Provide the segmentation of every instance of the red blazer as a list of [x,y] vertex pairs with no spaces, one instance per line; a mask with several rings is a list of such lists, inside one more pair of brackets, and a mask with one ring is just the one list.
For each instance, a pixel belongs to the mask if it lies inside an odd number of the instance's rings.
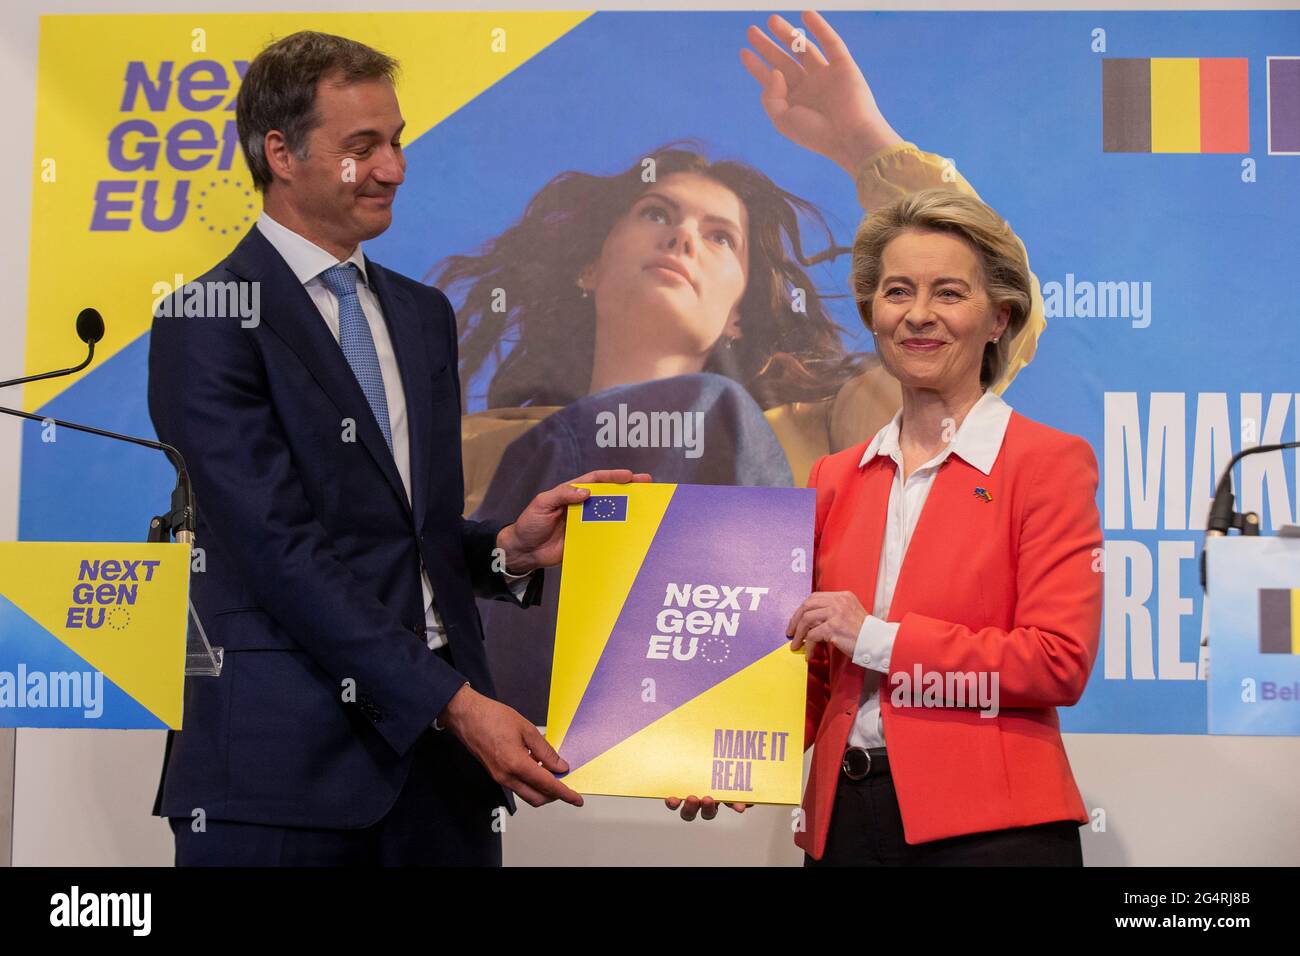
[[[997,459],[988,477],[953,453],[941,464],[917,524],[899,576],[887,620],[900,623],[887,675],[881,682],[882,722],[907,843],[916,844],[958,835],[1067,819],[1086,822],[1088,817],[1065,755],[1055,707],[1073,705],[1083,692],[1098,650],[1103,588],[1096,459],[1088,443],[1012,412]],[[817,490],[814,589],[853,592],[871,610],[895,464],[881,455],[859,467],[867,442],[817,461],[808,483]],[[816,745],[804,801],[804,828],[795,842],[817,859],[824,850],[843,753],[858,707],[865,671],[836,649],[820,643],[809,662],[805,747]],[[891,697],[899,673],[914,677],[917,664],[925,671],[997,673],[999,714],[989,719],[973,708],[896,706]]]

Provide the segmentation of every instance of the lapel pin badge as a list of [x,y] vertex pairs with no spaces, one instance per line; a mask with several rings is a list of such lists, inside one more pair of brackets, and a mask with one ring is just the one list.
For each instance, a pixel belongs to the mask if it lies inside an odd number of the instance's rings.
[[974,490],[974,495],[987,503],[993,500],[991,495],[984,487],[976,487]]

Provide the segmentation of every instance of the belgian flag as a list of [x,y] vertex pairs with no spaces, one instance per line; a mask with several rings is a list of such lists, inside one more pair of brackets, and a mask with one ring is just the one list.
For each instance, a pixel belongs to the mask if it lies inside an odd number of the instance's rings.
[[1104,152],[1183,153],[1245,153],[1249,151],[1248,70],[1246,58],[1102,58],[1103,148]]

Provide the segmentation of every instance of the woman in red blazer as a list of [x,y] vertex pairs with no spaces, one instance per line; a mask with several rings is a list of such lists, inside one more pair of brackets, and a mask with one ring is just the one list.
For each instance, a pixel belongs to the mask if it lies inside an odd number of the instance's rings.
[[1055,707],[1073,705],[1083,692],[1097,652],[1102,601],[1101,549],[1096,460],[1087,442],[1020,416],[998,397],[1010,342],[1024,325],[1031,299],[1031,281],[1023,249],[1006,223],[988,206],[945,187],[915,193],[869,216],[855,238],[852,282],[860,313],[873,334],[881,361],[902,385],[903,409],[871,442],[819,459],[809,479],[817,491],[814,592],[791,618],[792,647],[809,655],[806,744],[815,747],[798,836],[808,864],[1082,864],[1078,826],[1088,818],[1063,748]]

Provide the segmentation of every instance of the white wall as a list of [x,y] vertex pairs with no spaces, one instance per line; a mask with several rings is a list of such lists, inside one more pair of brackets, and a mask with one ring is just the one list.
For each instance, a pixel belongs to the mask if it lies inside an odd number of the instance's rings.
[[[1300,864],[1300,739],[1108,735],[1067,735],[1066,746],[1087,806],[1105,810],[1106,832],[1084,831],[1085,861],[1093,865],[1167,865]],[[17,732],[13,862],[18,865],[157,865],[171,862],[171,838],[164,822],[148,816],[161,762],[163,735],[159,732],[24,731]],[[799,864],[801,856],[791,843],[788,808],[756,808],[739,817],[727,810],[711,823],[684,824],[657,801],[591,798],[583,811],[560,805],[534,810],[525,806],[506,826],[505,851],[507,864]],[[38,0],[5,4],[0,13],[0,79],[8,153],[21,171],[33,153],[37,24],[40,13],[84,13],[277,10],[356,10],[371,6],[354,0],[238,2],[63,2]],[[21,374],[32,177],[11,174],[0,181],[0,287],[7,289],[0,318],[0,378]],[[0,419],[0,541],[16,537],[18,424]],[[387,0],[382,9],[571,9],[585,6],[569,2],[417,3]],[[1068,4],[1022,3],[1014,8],[1213,9],[1228,6],[1221,2],[1178,3],[1160,2],[1101,3],[1076,1]],[[0,834],[5,829],[6,733],[0,731]],[[1014,5],[972,1],[923,4],[932,9],[995,9]],[[712,0],[711,9],[785,9],[769,0],[736,3]],[[628,1],[595,3],[587,9],[637,9],[642,5]],[[821,9],[863,9],[864,3],[824,2]],[[1281,0],[1251,7],[1293,8],[1298,4]],[[655,4],[662,9],[694,7],[681,2]],[[4,838],[0,835],[0,865],[4,860]]]

